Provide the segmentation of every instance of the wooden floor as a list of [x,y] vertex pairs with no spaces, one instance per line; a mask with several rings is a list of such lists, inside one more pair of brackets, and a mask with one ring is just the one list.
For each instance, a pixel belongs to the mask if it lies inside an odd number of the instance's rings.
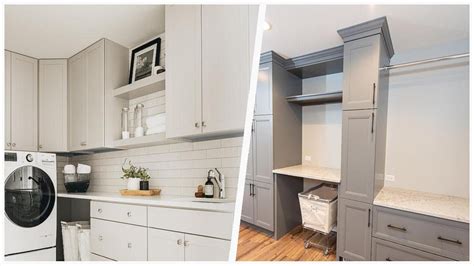
[[335,261],[336,257],[333,251],[329,256],[324,256],[323,251],[313,247],[306,249],[304,247],[304,239],[312,233],[307,230],[302,231],[301,228],[296,228],[277,241],[271,237],[245,224],[241,224],[240,229],[237,256],[237,260],[242,261]]

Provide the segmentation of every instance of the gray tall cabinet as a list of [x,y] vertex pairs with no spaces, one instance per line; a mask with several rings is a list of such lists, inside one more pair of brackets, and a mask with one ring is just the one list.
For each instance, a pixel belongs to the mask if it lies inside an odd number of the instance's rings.
[[339,187],[337,253],[338,259],[353,260],[371,260],[371,240],[373,208],[374,197],[383,186],[385,163],[385,146],[388,91],[388,71],[378,70],[382,67],[389,65],[390,59],[394,53],[386,18],[384,17],[337,31],[344,41],[343,85],[342,148],[341,183]]
[[287,104],[286,96],[301,94],[302,82],[300,78],[284,69],[285,59],[271,51],[261,55],[260,64],[260,70],[258,80],[250,149],[249,153],[241,220],[267,230],[273,233],[275,221],[274,201],[275,201],[273,169],[285,167],[301,163],[301,142],[302,130],[301,126],[302,112],[301,107]]

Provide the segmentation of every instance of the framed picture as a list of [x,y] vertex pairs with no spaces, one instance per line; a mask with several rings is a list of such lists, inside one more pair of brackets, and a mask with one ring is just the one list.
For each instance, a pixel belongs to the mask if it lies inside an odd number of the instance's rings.
[[159,65],[160,60],[161,38],[157,38],[136,48],[132,50],[131,59],[129,81],[131,83],[150,76],[153,74],[153,68]]

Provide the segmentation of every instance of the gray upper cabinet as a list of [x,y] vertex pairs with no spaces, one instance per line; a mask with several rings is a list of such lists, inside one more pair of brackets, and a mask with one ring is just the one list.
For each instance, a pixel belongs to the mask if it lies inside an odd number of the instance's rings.
[[344,111],[342,119],[342,157],[341,180],[339,196],[348,199],[356,200],[368,203],[372,203],[374,194],[375,149],[376,109],[368,110]]
[[68,152],[67,138],[67,59],[47,59],[39,61],[39,141],[38,150],[48,152]]
[[7,139],[6,148],[14,150],[36,151],[38,147],[38,60],[33,58],[14,53],[8,53],[6,59],[10,58],[10,63],[6,62],[6,76],[6,88],[5,86],[7,100],[6,103],[7,110],[6,115],[7,117],[5,127],[9,134],[6,134]]
[[254,205],[254,220],[255,225],[270,231],[274,231],[274,196],[273,183],[254,182],[253,189],[253,194],[255,198]]
[[272,63],[267,63],[260,66],[256,91],[256,96],[254,114],[257,115],[268,115],[272,114],[272,103],[273,105],[272,96],[272,83],[271,79],[272,75],[272,66],[271,68]]
[[255,181],[270,183],[273,183],[273,145],[272,130],[273,132],[272,123],[273,118],[270,114],[266,116],[255,116],[253,137],[254,163],[255,161],[254,169],[255,175],[254,177]]
[[371,251],[372,205],[360,202],[338,198],[338,211],[338,232],[345,232],[341,234],[338,233],[337,246],[337,256],[350,260],[370,260]]
[[120,138],[121,112],[121,108],[127,106],[126,100],[120,99],[112,96],[113,90],[126,84],[128,80],[128,49],[113,42],[105,39],[101,39],[84,50],[69,59],[68,64],[68,74],[69,86],[68,90],[69,100],[68,108],[69,112],[69,151],[90,150],[113,147],[113,141]]
[[344,59],[343,106],[343,110],[368,109],[377,107],[378,74],[381,36],[379,34],[368,37],[351,41],[344,44]]

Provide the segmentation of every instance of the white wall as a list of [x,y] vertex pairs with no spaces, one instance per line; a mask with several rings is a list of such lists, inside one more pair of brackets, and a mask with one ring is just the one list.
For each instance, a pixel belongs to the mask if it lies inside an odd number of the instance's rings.
[[[464,197],[469,197],[469,81],[469,69],[467,60],[460,60],[397,70],[391,70],[387,130],[386,174],[395,176],[395,182],[385,182],[385,186],[389,186]],[[341,123],[342,113],[340,104],[332,104],[324,106],[303,107],[303,164],[340,168],[341,148]],[[459,53],[468,52],[468,40],[460,42],[445,44],[439,47],[425,47],[402,54],[396,54],[392,59],[392,64]],[[303,93],[333,91],[342,87],[342,73],[304,80],[303,85]],[[311,156],[312,161],[304,161],[305,154]]]

